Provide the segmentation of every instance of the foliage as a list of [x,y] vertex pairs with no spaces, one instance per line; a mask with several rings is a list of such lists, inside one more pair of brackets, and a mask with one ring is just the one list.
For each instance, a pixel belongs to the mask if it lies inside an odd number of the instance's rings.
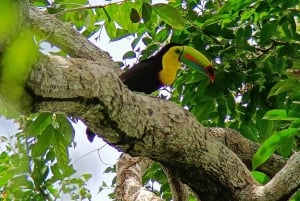
[[10,139],[2,136],[0,143],[6,147],[0,155],[0,190],[4,198],[8,200],[55,200],[59,198],[64,194],[69,194],[73,200],[91,199],[91,195],[85,185],[91,175],[86,174],[79,177],[73,177],[75,171],[70,163],[70,161],[67,148],[72,144],[74,131],[68,119],[62,115],[44,113],[31,116],[22,120],[24,121],[23,128],[24,131],[19,133]]
[[[278,0],[236,0],[220,1],[212,0],[188,1],[174,0],[164,4],[154,4],[148,0],[127,1],[89,7],[87,0],[31,0],[35,6],[46,7],[48,12],[65,21],[72,23],[84,36],[89,37],[105,30],[112,41],[116,41],[131,35],[134,39],[131,44],[132,50],[124,54],[123,60],[134,58],[141,59],[149,57],[168,41],[178,42],[192,46],[201,51],[212,60],[216,69],[216,79],[214,83],[210,83],[206,77],[184,67],[173,86],[171,100],[190,110],[200,122],[206,126],[230,127],[239,131],[246,137],[263,145],[255,155],[253,161],[253,169],[257,168],[263,162],[275,151],[285,157],[289,157],[293,151],[298,150],[299,126],[300,119],[299,108],[300,91],[299,84],[300,69],[298,56],[300,52],[299,17],[299,0],[282,1]],[[13,153],[9,150],[0,155],[2,163],[14,165],[12,159],[23,157],[22,153],[30,152],[32,156],[21,162],[29,161],[26,172],[36,167],[45,174],[41,179],[33,177],[24,184],[31,187],[38,184],[44,191],[48,184],[53,187],[53,183],[63,179],[62,175],[70,176],[73,172],[68,162],[68,155],[65,151],[72,141],[71,132],[67,120],[62,117],[48,114],[43,114],[31,118],[40,124],[33,123],[24,127],[30,131],[26,137],[18,138],[18,152]],[[158,192],[168,199],[168,190],[165,186],[165,181],[161,175],[154,180],[161,183],[163,190]],[[145,177],[147,181],[158,172],[159,167],[155,166]],[[257,172],[252,174],[263,183],[267,180],[265,176]],[[21,141],[32,142],[25,151]],[[52,133],[49,141],[45,142],[39,141],[46,138],[46,133]],[[49,163],[39,164],[35,157]],[[48,189],[55,198],[57,192],[53,193]],[[7,178],[12,178],[14,174],[10,174]],[[146,47],[140,52],[141,46]],[[49,171],[54,172],[51,177]],[[25,173],[24,169],[19,171]]]

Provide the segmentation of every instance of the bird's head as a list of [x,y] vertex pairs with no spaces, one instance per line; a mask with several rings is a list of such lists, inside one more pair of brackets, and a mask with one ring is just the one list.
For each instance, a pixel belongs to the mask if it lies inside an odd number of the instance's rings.
[[172,43],[171,43],[169,47],[168,52],[176,59],[197,71],[203,72],[208,76],[211,81],[212,82],[213,82],[215,78],[214,71],[213,67],[210,61],[200,52],[194,48],[189,46],[183,46],[178,44]]

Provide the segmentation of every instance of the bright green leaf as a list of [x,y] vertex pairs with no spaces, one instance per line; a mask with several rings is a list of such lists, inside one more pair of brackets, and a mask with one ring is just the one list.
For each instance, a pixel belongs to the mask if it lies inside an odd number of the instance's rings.
[[[173,27],[177,29],[184,29],[184,20],[181,13],[180,13],[173,7],[167,4],[160,3],[158,4],[154,4],[153,7],[154,10],[161,18],[163,20],[168,24]],[[174,17],[175,16],[177,17]]]
[[34,137],[39,135],[51,124],[52,118],[52,114],[48,113],[40,113],[37,117],[30,125],[28,129],[28,134],[29,138],[30,136]]
[[288,79],[280,81],[274,85],[268,95],[268,98],[272,96],[275,96],[281,94],[281,93],[289,91],[295,89],[297,86],[298,88],[299,82],[294,80]]
[[75,131],[72,125],[68,119],[67,116],[59,114],[57,115],[56,116],[56,121],[58,122],[59,128],[58,128],[61,132],[66,140],[66,143],[69,145],[73,142],[75,133]]
[[161,43],[165,42],[170,35],[170,30],[166,28],[161,30],[160,30],[155,37],[155,40],[159,42],[163,42]]
[[263,185],[269,182],[270,180],[270,179],[267,175],[262,172],[257,171],[253,171],[251,172],[253,177],[255,178],[257,182]]
[[268,159],[276,150],[279,146],[280,143],[293,136],[298,133],[298,128],[291,128],[289,129],[283,130],[276,133],[266,140],[260,147],[254,155],[253,157],[252,164],[252,169],[254,170]]
[[263,119],[270,120],[283,120],[288,121],[295,120],[299,119],[299,113],[291,111],[289,111],[282,109],[274,109],[269,111],[264,115]]

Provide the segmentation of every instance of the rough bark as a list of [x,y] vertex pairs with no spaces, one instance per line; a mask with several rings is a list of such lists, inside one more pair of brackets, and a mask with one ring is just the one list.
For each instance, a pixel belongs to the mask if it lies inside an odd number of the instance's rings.
[[162,168],[168,179],[168,183],[169,183],[172,194],[172,200],[175,201],[188,201],[189,199],[189,191],[188,186],[183,183],[182,183],[180,179],[176,177],[176,171],[173,171],[170,167],[162,166]]
[[144,188],[142,184],[142,177],[149,166],[153,161],[148,158],[144,157],[131,157],[127,154],[123,154],[120,158],[117,163],[117,184],[116,191],[117,195],[121,200],[126,201],[164,201],[153,193]]
[[[300,153],[295,153],[288,162],[273,178],[267,185],[261,186],[255,182],[246,166],[242,161],[249,162],[255,146],[232,130],[220,128],[205,128],[187,111],[168,101],[131,92],[122,84],[113,68],[114,64],[107,55],[99,50],[79,47],[75,44],[72,29],[68,26],[62,25],[57,28],[59,21],[38,11],[34,8],[30,8],[30,16],[34,27],[50,35],[51,40],[72,55],[81,58],[42,57],[38,60],[27,84],[29,90],[34,100],[33,105],[33,112],[40,111],[47,111],[63,113],[81,118],[89,127],[110,144],[118,149],[135,156],[146,156],[173,170],[172,174],[186,184],[199,196],[202,201],[211,200],[282,200],[290,196],[299,188],[300,180],[299,170],[300,166]],[[274,175],[282,165],[283,159],[279,162],[275,161],[271,162],[276,164],[267,169],[270,175]],[[83,42],[83,46],[89,42]],[[96,58],[99,53],[100,59]],[[57,40],[61,37],[65,39]],[[88,52],[95,51],[100,53]]]

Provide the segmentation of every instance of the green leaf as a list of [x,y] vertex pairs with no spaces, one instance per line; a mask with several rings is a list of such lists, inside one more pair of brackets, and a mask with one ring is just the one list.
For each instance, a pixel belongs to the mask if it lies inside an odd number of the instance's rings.
[[68,149],[67,151],[68,145],[66,141],[66,140],[60,130],[53,128],[55,127],[49,126],[47,130],[48,138],[49,143],[53,146],[53,149],[55,153],[57,160],[58,164],[62,169],[67,167],[69,162]]
[[65,115],[57,114],[56,117],[56,121],[58,122],[59,128],[58,128],[61,132],[66,140],[66,144],[69,145],[73,142],[75,133],[75,131],[72,125],[68,119]]
[[270,96],[275,96],[281,94],[281,93],[289,91],[294,89],[298,87],[299,83],[299,82],[294,80],[288,79],[280,81],[273,86],[268,95],[268,98],[272,97]]
[[[160,3],[158,4],[154,4],[153,7],[154,11],[160,16],[163,21],[164,21],[172,27],[178,29],[184,29],[184,20],[181,14],[173,7],[167,4]],[[174,17],[175,16],[177,17]]]
[[136,58],[136,53],[133,51],[130,51],[126,52],[123,56],[123,60],[128,59]]
[[290,137],[286,139],[280,143],[279,147],[280,153],[283,157],[288,158],[292,153],[294,148],[293,144],[294,142],[294,138],[292,137]]
[[88,18],[89,12],[87,10],[79,10],[75,12],[72,16],[72,20],[74,23],[74,24],[78,30],[82,29],[83,26],[87,24],[85,24],[86,21],[87,16]]
[[88,16],[86,16],[85,20],[85,24],[84,24],[86,28],[86,30],[90,32],[94,32],[95,29],[96,31],[95,27],[95,23],[96,21],[95,17],[96,17],[93,11],[91,10],[88,11]]
[[294,17],[291,14],[290,16],[286,16],[282,19],[284,19],[284,21],[281,25],[281,27],[285,34],[289,39],[293,39],[295,37],[296,31],[296,26]]
[[50,143],[48,139],[49,139],[48,132],[51,127],[52,126],[48,126],[43,133],[39,136],[38,135],[38,139],[35,144],[33,144],[31,148],[32,152],[32,156],[33,158],[37,158],[43,156],[48,150],[50,146]]
[[254,155],[253,157],[252,164],[252,169],[254,170],[259,166],[265,162],[276,150],[279,146],[280,143],[291,137],[292,137],[297,134],[299,129],[297,128],[288,128],[290,129],[283,130],[276,133],[266,140],[260,147]]
[[109,37],[110,38],[112,39],[116,37],[116,27],[115,23],[111,21],[112,22],[105,22],[105,29]]
[[170,34],[170,30],[167,28],[160,30],[155,37],[155,40],[159,42],[163,42],[166,41]]
[[265,45],[271,42],[268,40],[275,34],[278,27],[278,22],[277,20],[273,20],[273,21],[268,22],[265,24],[264,24],[262,29],[260,33],[260,43],[261,45]]
[[223,14],[219,15],[216,15],[205,21],[202,26],[204,27],[212,25],[223,21],[230,18],[230,15],[228,14]]
[[139,23],[132,23],[130,19],[131,18],[130,14],[133,7],[136,7],[137,4],[135,4],[132,2],[129,1],[118,5],[118,9],[117,12],[114,13],[115,19],[114,19],[121,28],[122,29],[126,30],[129,33],[135,33],[137,30]]
[[157,44],[153,43],[149,45],[148,45],[146,49],[142,51],[142,58],[141,58],[142,60],[149,57],[150,55],[151,57],[154,53],[155,52],[159,49],[159,46]]
[[199,102],[197,106],[193,108],[191,112],[196,116],[199,121],[206,120],[207,120],[209,115],[215,108],[215,99],[211,98],[208,98],[207,100]]
[[247,138],[255,142],[257,142],[258,141],[257,136],[257,132],[255,128],[255,126],[252,122],[252,124],[248,122],[245,126],[245,124],[241,124],[240,127],[241,134]]
[[269,111],[264,115],[263,119],[270,120],[281,120],[290,121],[299,119],[299,113],[291,111],[289,111],[282,109],[274,109]]
[[270,180],[270,179],[265,173],[257,171],[253,171],[251,172],[253,177],[255,178],[257,182],[263,185],[269,182]]
[[41,186],[45,181],[49,173],[49,169],[46,165],[45,161],[39,159],[35,159],[34,162],[34,168],[32,174],[31,174],[33,179],[36,186]]
[[116,173],[116,167],[114,166],[112,167],[107,167],[104,171],[104,173]]
[[130,17],[131,22],[133,23],[137,23],[141,20],[140,16],[138,12],[135,8],[131,8]]
[[51,124],[52,118],[52,114],[48,113],[40,113],[36,119],[31,123],[28,129],[28,136],[36,137],[37,136],[42,134],[47,127]]
[[146,22],[146,24],[150,21],[151,21],[152,10],[152,6],[148,3],[147,2],[143,2],[142,7],[142,17],[145,24]]
[[121,29],[117,28],[116,30],[116,34],[115,38],[113,38],[112,37],[111,42],[119,40],[127,37],[131,35],[130,34],[127,30],[123,29]]

